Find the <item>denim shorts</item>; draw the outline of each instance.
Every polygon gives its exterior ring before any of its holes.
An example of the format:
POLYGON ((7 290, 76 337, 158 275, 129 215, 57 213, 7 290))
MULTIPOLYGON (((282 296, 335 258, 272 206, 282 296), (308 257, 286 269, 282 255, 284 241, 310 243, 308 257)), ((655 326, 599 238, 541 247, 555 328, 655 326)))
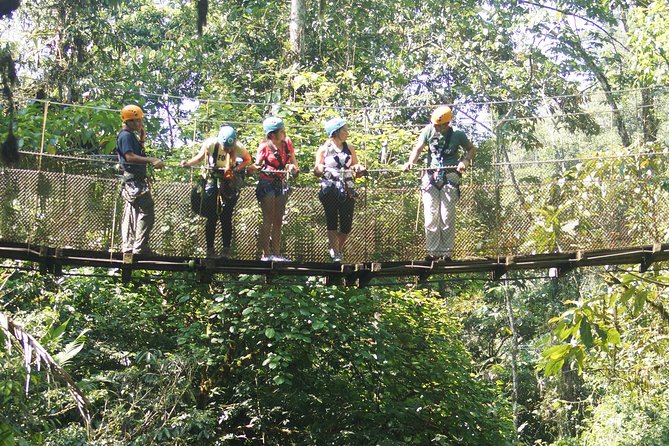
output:
POLYGON ((290 191, 290 187, 284 182, 279 180, 268 180, 260 179, 256 187, 256 197, 258 201, 262 201, 264 198, 270 194, 274 194, 275 197, 283 196, 288 195, 290 191))

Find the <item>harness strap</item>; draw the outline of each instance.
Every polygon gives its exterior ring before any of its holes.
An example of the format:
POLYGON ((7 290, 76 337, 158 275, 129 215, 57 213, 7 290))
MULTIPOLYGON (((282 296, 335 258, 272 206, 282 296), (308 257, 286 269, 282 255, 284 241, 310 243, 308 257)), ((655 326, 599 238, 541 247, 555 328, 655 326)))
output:
POLYGON ((439 157, 443 159, 445 152, 449 150, 450 145, 450 141, 453 134, 453 128, 450 126, 446 134, 444 143, 441 147, 437 148, 429 145, 430 150, 428 152, 428 158, 427 163, 429 167, 431 164, 431 155, 434 155, 435 157, 439 157))
MULTIPOLYGON (((268 139, 267 141, 268 145, 273 151, 276 160, 278 161, 279 165, 277 166, 272 166, 277 170, 283 170, 286 164, 286 163, 283 158, 280 154, 277 146, 276 146, 268 139)), ((287 145, 284 141, 284 143, 286 146, 285 154, 287 158, 288 156, 288 150, 287 145)))

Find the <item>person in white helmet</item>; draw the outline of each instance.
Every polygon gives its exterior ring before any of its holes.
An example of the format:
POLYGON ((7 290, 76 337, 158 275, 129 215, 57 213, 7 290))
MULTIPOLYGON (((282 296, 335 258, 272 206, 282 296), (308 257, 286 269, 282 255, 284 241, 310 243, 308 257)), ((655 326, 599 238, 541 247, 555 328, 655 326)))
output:
POLYGON ((321 178, 321 189, 318 197, 323 206, 325 214, 330 257, 333 262, 341 262, 343 258, 343 251, 345 243, 352 229, 356 193, 354 192, 353 177, 361 175, 365 170, 363 166, 359 164, 356 152, 353 146, 347 143, 349 131, 346 121, 340 117, 335 117, 325 122, 325 129, 329 139, 316 151, 314 173, 321 178))

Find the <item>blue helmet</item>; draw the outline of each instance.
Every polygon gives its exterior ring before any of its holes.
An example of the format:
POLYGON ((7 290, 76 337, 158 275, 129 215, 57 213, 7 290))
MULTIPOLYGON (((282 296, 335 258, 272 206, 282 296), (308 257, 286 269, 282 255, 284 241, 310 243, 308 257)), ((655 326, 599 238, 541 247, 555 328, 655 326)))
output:
POLYGON ((234 128, 230 126, 226 125, 220 127, 218 135, 218 142, 225 147, 230 147, 234 145, 236 138, 236 132, 234 128))
POLYGON ((330 138, 338 130, 343 127, 347 124, 345 120, 340 117, 334 117, 325 122, 324 126, 327 134, 330 138))
POLYGON ((272 116, 265 119, 262 124, 265 134, 268 134, 275 131, 279 130, 284 127, 283 121, 278 117, 272 116))

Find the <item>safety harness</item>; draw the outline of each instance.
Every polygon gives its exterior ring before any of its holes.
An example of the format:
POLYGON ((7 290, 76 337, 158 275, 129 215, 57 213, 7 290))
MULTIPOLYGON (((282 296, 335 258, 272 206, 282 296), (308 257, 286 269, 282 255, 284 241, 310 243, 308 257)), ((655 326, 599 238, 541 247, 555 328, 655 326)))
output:
POLYGON ((355 194, 352 174, 346 171, 346 164, 350 159, 351 153, 346 142, 343 143, 342 153, 346 155, 345 159, 342 161, 335 148, 336 146, 330 140, 324 158, 331 156, 334 160, 336 164, 336 168, 339 172, 339 176, 335 177, 332 172, 332 167, 326 167, 323 177, 322 189, 334 187, 339 191, 338 198, 343 201, 355 198, 355 194))
POLYGON ((440 168, 428 169, 426 173, 429 176, 431 185, 440 190, 447 184, 457 189, 459 195, 459 184, 448 180, 446 170, 442 167, 444 163, 443 161, 445 157, 450 151, 450 141, 453 134, 453 128, 449 127, 445 135, 441 138, 435 138, 433 137, 429 144, 429 149, 427 163, 428 166, 432 166, 432 158, 436 159, 440 168))

